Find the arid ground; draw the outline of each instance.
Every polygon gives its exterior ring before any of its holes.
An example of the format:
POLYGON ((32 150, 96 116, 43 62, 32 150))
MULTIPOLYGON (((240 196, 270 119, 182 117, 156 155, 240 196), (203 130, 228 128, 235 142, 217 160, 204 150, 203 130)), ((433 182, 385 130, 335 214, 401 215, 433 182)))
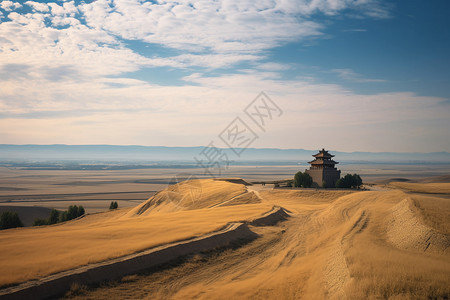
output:
MULTIPOLYGON (((191 174, 200 179, 206 177, 203 169, 188 169, 178 168, 156 169, 104 170, 35 170, 0 167, 0 210, 6 210, 5 206, 23 206, 21 210, 13 209, 21 214, 26 211, 28 220, 42 217, 42 210, 33 209, 33 207, 43 207, 64 210, 70 205, 83 205, 87 212, 91 213, 107 211, 111 201, 117 201, 120 208, 133 207, 145 201, 156 192, 165 188, 177 178, 181 180, 189 178, 191 174)), ((338 165, 343 174, 350 173, 359 173, 365 182, 373 182, 384 183, 383 179, 389 181, 393 178, 421 179, 427 177, 449 174, 450 165, 424 165, 352 164, 338 165)), ((231 167, 218 177, 234 177, 243 178, 248 181, 267 181, 289 179, 299 170, 304 171, 308 166, 303 165, 281 166, 250 166, 229 166, 231 167)))
MULTIPOLYGON (((18 169, 15 175, 5 171, 1 173, 3 198, 17 197, 4 204, 24 205, 28 201, 36 202, 35 196, 42 187, 42 203, 46 203, 73 204, 70 200, 85 197, 82 201, 93 212, 102 210, 100 206, 113 199, 119 201, 120 210, 101 213, 92 213, 82 218, 61 224, 40 227, 11 229, 0 232, 0 285, 5 288, 65 271, 183 240, 203 236, 237 222, 244 224, 257 238, 210 251, 190 254, 170 263, 137 274, 125 276, 121 279, 94 286, 74 285, 65 297, 80 299, 189 299, 193 298, 210 299, 344 299, 385 298, 411 299, 424 298, 448 299, 450 292, 450 176, 426 178, 410 176, 413 180, 402 179, 406 173, 396 172, 393 180, 388 180, 386 174, 373 176, 374 185, 366 185, 371 190, 275 189, 271 186, 249 185, 243 179, 219 180, 207 179, 187 181, 164 189, 167 185, 148 178, 143 171, 123 171, 103 177, 100 173, 81 174, 76 172, 50 178, 41 174, 22 174, 18 169), (273 222, 254 222, 279 207, 286 214, 273 222), (26 181, 26 185, 12 184, 17 178, 26 181), (43 183, 56 186, 49 192, 43 183), (146 193, 150 196, 148 200, 141 199, 146 193)), ((248 181, 270 178, 264 172, 258 173, 256 168, 241 173, 254 175, 240 176, 248 181)), ((284 170, 272 176, 283 180, 291 170, 284 170)))

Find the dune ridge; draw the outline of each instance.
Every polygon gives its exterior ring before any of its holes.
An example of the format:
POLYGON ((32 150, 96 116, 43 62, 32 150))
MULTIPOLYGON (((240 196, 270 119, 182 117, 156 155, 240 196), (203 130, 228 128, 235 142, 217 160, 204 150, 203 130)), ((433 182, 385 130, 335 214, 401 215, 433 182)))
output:
POLYGON ((388 221, 388 227, 387 236, 390 242, 397 247, 405 250, 428 251, 450 253, 450 238, 448 235, 440 233, 424 224, 411 208, 412 204, 411 198, 406 198, 392 208, 391 216, 388 221))

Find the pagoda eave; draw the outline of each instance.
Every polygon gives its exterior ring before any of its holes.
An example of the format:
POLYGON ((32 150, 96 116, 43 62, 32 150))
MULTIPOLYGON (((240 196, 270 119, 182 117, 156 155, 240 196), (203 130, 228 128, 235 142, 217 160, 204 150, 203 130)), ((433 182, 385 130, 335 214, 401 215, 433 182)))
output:
POLYGON ((321 160, 316 160, 308 162, 309 164, 318 165, 334 165, 339 163, 332 160, 325 161, 321 160))

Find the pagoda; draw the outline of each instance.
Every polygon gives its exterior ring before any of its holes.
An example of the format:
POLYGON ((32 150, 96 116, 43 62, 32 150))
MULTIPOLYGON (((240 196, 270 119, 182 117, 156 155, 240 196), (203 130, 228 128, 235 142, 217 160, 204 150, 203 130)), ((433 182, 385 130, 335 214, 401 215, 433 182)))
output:
POLYGON ((312 177, 313 181, 313 185, 316 185, 320 187, 334 188, 337 182, 340 178, 341 171, 334 166, 339 163, 332 159, 334 156, 324 149, 322 149, 316 154, 312 156, 315 158, 313 161, 307 162, 311 165, 310 169, 305 171, 307 173, 312 177))

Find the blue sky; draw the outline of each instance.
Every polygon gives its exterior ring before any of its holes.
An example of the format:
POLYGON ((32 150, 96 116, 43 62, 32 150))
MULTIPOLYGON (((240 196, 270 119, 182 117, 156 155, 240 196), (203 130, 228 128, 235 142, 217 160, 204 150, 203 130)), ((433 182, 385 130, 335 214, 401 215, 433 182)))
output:
POLYGON ((253 147, 300 148, 308 149, 325 148, 346 151, 450 151, 450 57, 450 21, 446 16, 450 10, 450 1, 321 0, 213 1, 176 1, 101 0, 97 1, 0 1, 0 143, 28 144, 122 144, 188 146, 205 145, 214 140, 235 117, 245 119, 244 108, 263 90, 283 111, 282 116, 271 121, 267 129, 259 132, 253 147))

